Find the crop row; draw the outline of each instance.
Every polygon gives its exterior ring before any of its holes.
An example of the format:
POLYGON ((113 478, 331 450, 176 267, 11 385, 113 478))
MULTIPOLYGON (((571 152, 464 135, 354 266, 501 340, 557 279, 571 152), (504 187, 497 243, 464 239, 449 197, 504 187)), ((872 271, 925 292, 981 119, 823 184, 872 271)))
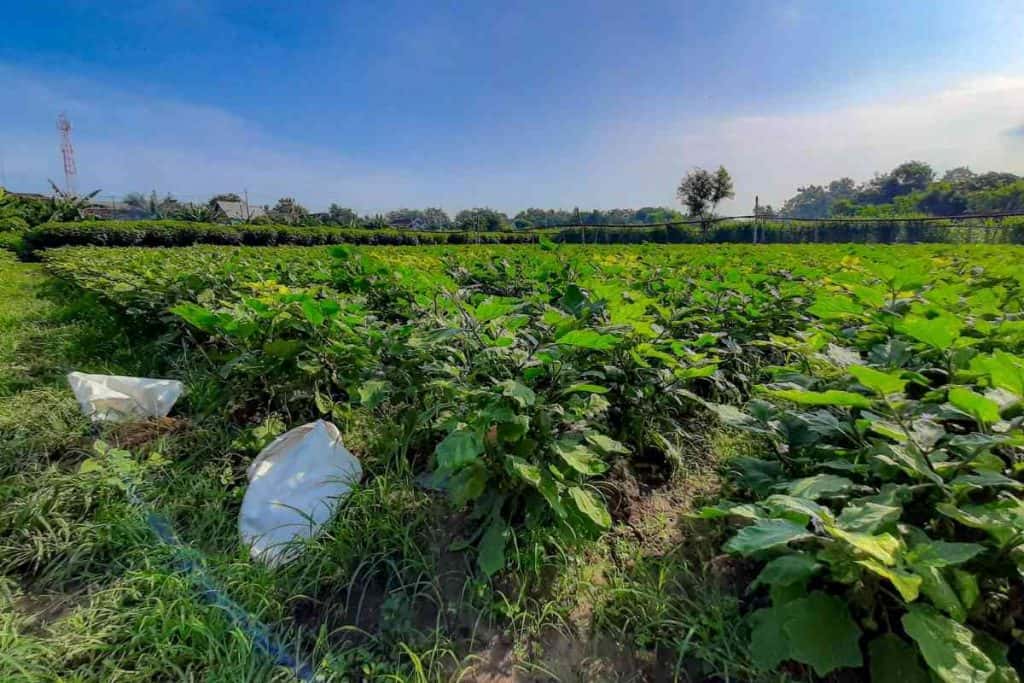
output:
POLYGON ((510 548, 573 544, 614 524, 600 492, 613 464, 656 452, 679 468, 686 460, 696 417, 717 414, 725 424, 751 432, 763 448, 759 458, 734 458, 724 465, 733 473, 726 497, 700 514, 738 526, 724 550, 760 564, 750 621, 754 661, 767 671, 791 660, 822 676, 844 667, 866 667, 880 680, 898 671, 948 680, 1017 681, 1021 600, 1024 593, 1024 500, 1020 495, 1024 453, 1024 277, 1018 248, 932 246, 879 248, 861 246, 580 248, 545 244, 538 247, 235 249, 213 247, 162 251, 71 249, 48 252, 48 266, 68 282, 103 299, 121 314, 173 329, 204 350, 235 397, 301 418, 372 413, 376 423, 394 425, 391 446, 477 523, 469 540, 484 574, 500 572, 510 548))

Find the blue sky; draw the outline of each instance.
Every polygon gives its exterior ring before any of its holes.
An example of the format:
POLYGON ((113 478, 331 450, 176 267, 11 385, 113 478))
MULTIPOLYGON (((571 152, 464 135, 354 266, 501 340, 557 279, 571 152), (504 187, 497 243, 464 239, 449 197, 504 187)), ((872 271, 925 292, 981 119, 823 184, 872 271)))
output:
POLYGON ((784 0, 777 2, 302 2, 52 2, 37 0, 6 6, 0 54, 0 169, 11 189, 40 190, 62 173, 53 119, 63 109, 73 121, 81 189, 103 188, 104 195, 155 189, 189 199, 245 189, 260 203, 287 194, 318 210, 333 201, 364 211, 436 204, 450 210, 483 204, 508 211, 528 207, 672 205, 677 179, 691 167, 726 165, 736 178, 737 198, 728 209, 746 213, 755 194, 777 205, 800 185, 849 174, 860 180, 909 158, 920 158, 942 168, 961 163, 1024 174, 1024 118, 1024 7, 1019 0, 915 2, 784 0))

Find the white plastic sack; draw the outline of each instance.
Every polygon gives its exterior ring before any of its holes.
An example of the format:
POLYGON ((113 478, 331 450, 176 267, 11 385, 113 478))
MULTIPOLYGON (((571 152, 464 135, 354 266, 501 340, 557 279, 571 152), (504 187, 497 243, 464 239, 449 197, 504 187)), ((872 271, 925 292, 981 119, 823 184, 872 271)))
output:
POLYGON ((295 558, 295 547, 288 544, 296 539, 313 537, 332 516, 338 505, 361 479, 362 469, 358 460, 342 444, 340 433, 333 424, 320 420, 290 430, 277 438, 260 453, 248 469, 249 484, 242 503, 239 518, 239 531, 243 541, 250 546, 250 557, 276 567, 295 558))
POLYGON ((182 393, 183 387, 181 382, 174 380, 91 374, 72 372, 67 378, 84 414, 94 421, 123 421, 166 416, 182 393))

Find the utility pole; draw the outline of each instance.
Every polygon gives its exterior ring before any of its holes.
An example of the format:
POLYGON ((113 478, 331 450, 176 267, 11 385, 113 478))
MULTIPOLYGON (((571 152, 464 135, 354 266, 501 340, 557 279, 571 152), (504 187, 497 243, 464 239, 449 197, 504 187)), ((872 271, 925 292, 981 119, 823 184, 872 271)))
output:
POLYGON ((755 194, 754 220, 753 233, 753 243, 756 244, 757 242, 757 238, 758 228, 760 220, 759 196, 755 194))

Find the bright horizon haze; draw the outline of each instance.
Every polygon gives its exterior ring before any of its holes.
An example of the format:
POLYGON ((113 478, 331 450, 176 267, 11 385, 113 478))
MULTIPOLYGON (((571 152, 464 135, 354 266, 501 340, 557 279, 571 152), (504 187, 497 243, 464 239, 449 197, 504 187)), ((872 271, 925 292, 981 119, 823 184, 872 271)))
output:
POLYGON ((63 182, 55 118, 63 110, 72 121, 81 191, 103 188, 103 195, 156 191, 199 202, 218 192, 247 192, 260 205, 290 195, 314 211, 334 202, 364 213, 439 205, 450 212, 482 205, 513 213, 524 208, 637 208, 644 205, 677 206, 674 187, 690 168, 726 166, 735 181, 736 199, 721 206, 722 213, 750 213, 756 195, 777 207, 800 186, 849 176, 861 182, 908 159, 927 161, 940 173, 953 166, 1024 174, 1024 5, 1018 0, 924 2, 644 2, 482 3, 352 2, 260 3, 184 0, 143 3, 53 2, 42 0, 5 7, 5 38, 0 47, 0 182, 17 191, 45 191, 48 178, 63 182))

